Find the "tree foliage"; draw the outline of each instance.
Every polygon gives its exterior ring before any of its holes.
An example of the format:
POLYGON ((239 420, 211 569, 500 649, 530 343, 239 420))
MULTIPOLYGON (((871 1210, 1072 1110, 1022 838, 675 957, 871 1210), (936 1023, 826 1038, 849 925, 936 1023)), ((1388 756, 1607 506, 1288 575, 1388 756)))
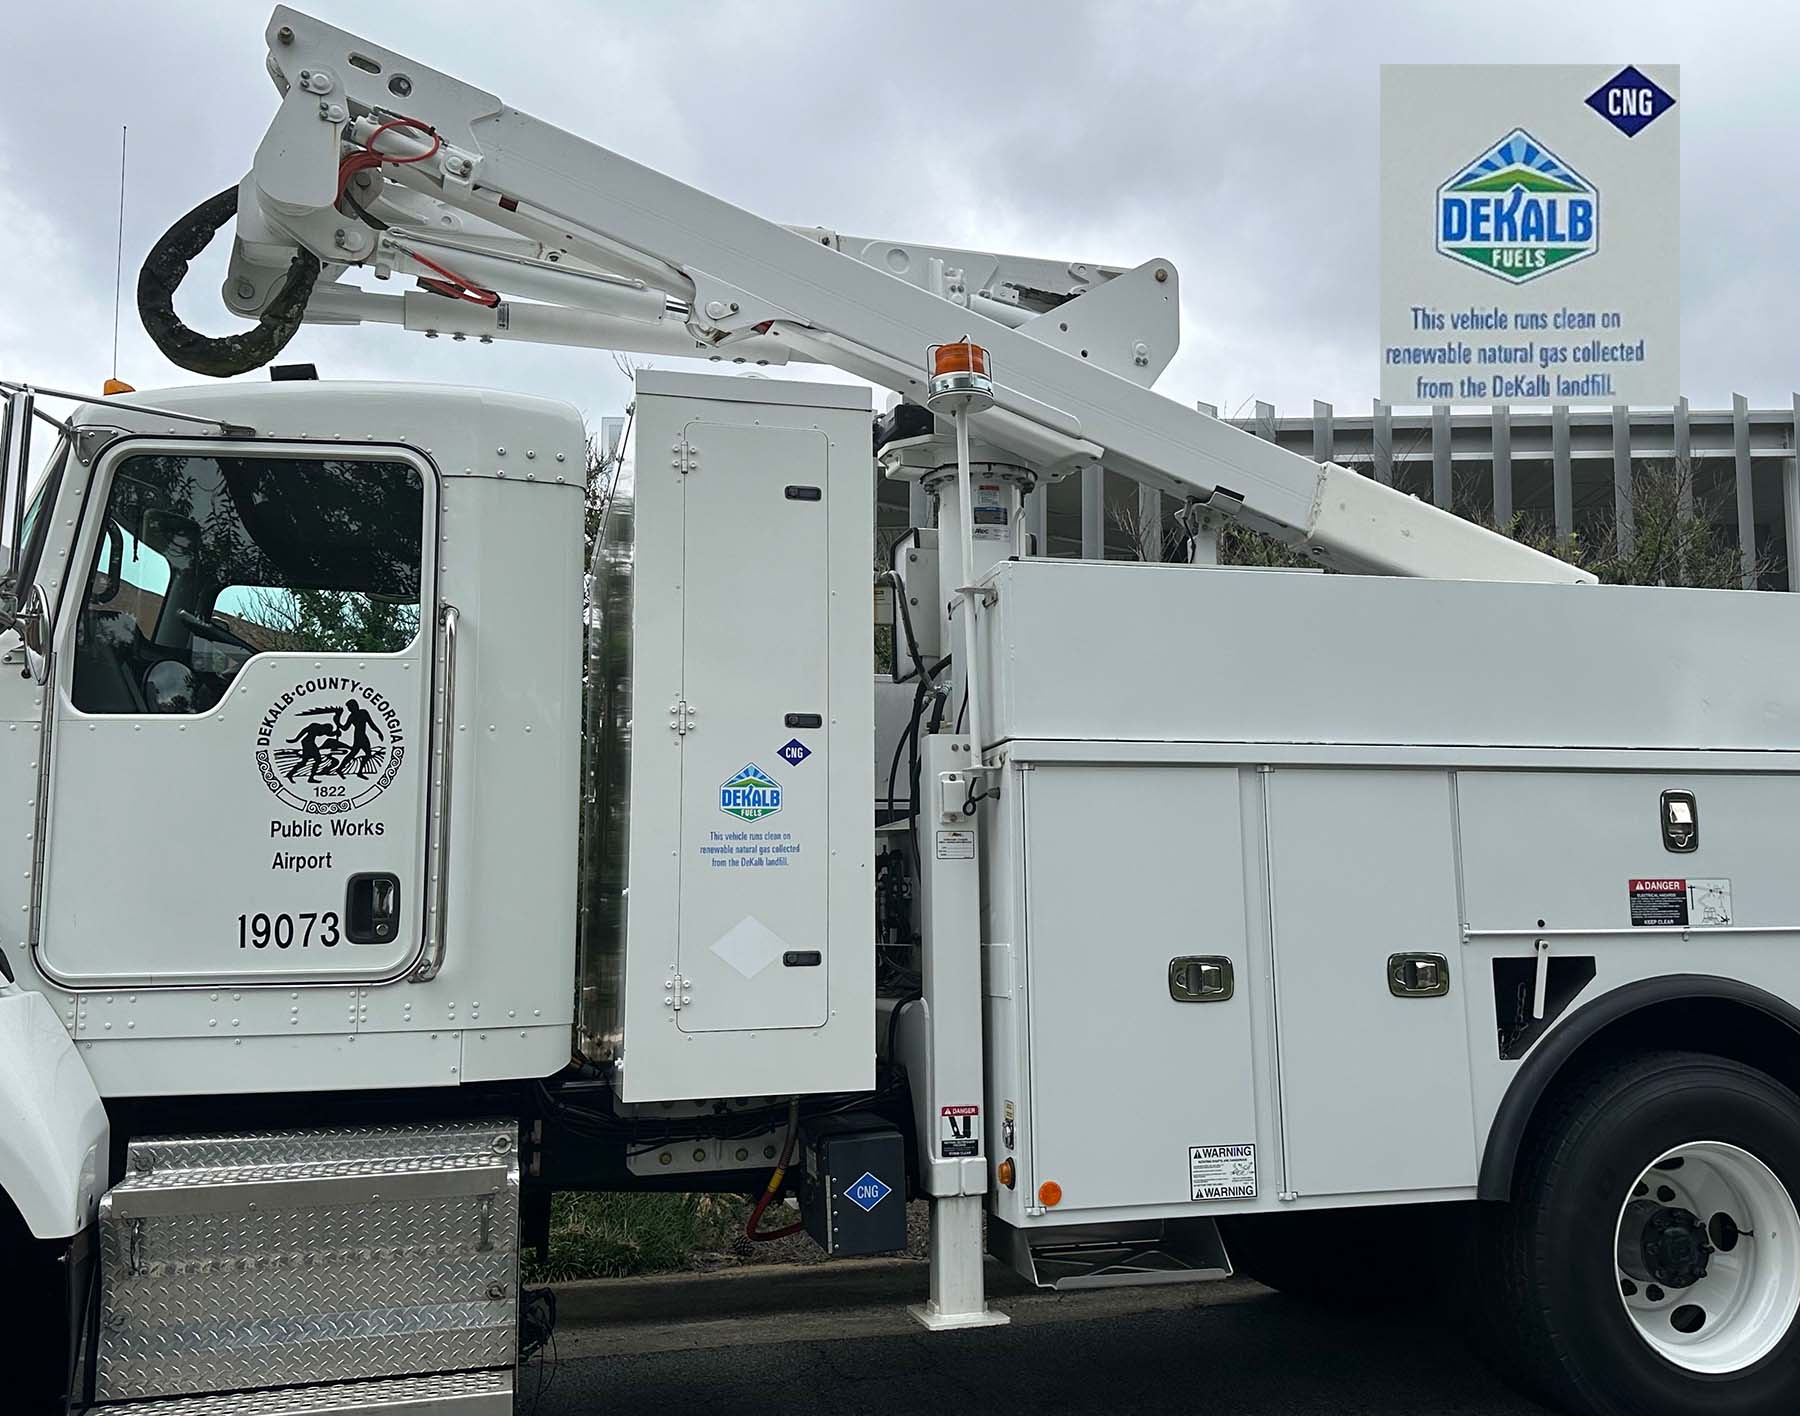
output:
POLYGON ((331 653, 390 653, 405 649, 419 631, 420 606, 358 592, 330 590, 265 588, 256 591, 248 604, 233 615, 220 617, 232 623, 245 639, 268 650, 331 653))

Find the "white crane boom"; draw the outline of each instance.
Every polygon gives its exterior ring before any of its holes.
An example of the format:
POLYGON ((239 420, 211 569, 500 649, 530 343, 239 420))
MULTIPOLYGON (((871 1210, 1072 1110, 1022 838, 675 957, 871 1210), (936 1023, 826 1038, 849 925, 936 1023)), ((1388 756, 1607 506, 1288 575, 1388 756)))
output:
POLYGON ((239 193, 237 240, 225 296, 241 314, 266 310, 299 248, 325 269, 309 317, 338 323, 366 318, 458 333, 772 362, 791 356, 827 363, 922 402, 927 347, 971 337, 991 351, 996 406, 971 418, 975 434, 1052 478, 1096 463, 1269 532, 1335 569, 1452 579, 1586 583, 1588 573, 1341 467, 1317 464, 1149 389, 1178 342, 1179 284, 1172 262, 1156 259, 1129 270, 840 237, 829 230, 782 227, 508 106, 491 94, 282 5, 268 24, 269 67, 283 100, 239 193), (329 284, 350 265, 418 275, 440 293, 441 322, 419 304, 329 284))

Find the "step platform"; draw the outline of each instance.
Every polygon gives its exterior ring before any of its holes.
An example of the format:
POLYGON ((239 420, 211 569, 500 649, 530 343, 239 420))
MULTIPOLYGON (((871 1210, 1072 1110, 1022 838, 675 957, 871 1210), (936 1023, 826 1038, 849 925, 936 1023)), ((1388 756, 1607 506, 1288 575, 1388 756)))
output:
POLYGON ((1030 1229, 1011 1226, 990 1215, 988 1223, 988 1251, 1037 1287, 1061 1291, 1219 1280, 1232 1276, 1231 1265, 1215 1222, 1206 1218, 1096 1223, 1030 1229))
POLYGON ((135 1401, 94 1409, 94 1416, 513 1416, 514 1373, 508 1370, 383 1379, 249 1392, 135 1401))
MULTIPOLYGON (((394 1378, 447 1385, 423 1401, 462 1401, 463 1387, 487 1400, 494 1368, 509 1380, 517 1350, 519 1167, 517 1125, 510 1120, 143 1139, 128 1148, 126 1178, 105 1195, 100 1206, 101 1292, 95 1343, 95 1396, 100 1403, 233 1392, 226 1402, 273 1402, 272 1388, 298 1388, 293 1401, 348 1400, 322 1384, 394 1378), (436 1374, 478 1372, 468 1381, 436 1374)), ((208 1412, 335 1410, 339 1407, 230 1405, 191 1408, 208 1412)), ((417 1407, 458 1413, 489 1409, 465 1404, 417 1407)), ((155 1406, 157 1416, 190 1408, 155 1406)))

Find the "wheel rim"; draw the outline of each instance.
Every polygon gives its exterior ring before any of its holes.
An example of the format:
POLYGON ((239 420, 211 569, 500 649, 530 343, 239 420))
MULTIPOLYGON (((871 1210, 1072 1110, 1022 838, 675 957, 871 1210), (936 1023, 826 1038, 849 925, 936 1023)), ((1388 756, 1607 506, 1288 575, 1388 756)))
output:
POLYGON ((1647 1167, 1627 1191, 1615 1229, 1616 1283, 1624 1308, 1640 1338, 1669 1362, 1694 1373, 1721 1374, 1741 1370, 1761 1360, 1783 1339, 1800 1311, 1800 1211, 1779 1177, 1764 1162, 1739 1146, 1704 1140, 1673 1148, 1647 1167))

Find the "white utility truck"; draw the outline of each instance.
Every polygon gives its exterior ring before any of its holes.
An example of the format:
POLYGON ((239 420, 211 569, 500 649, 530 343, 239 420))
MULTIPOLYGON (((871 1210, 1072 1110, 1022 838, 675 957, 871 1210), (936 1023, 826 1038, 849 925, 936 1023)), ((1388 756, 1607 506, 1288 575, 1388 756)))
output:
POLYGON ((932 1205, 927 1328, 985 1325, 984 1249, 1043 1286, 1173 1283, 1243 1272, 1320 1295, 1421 1297, 1440 1280, 1510 1374, 1573 1410, 1623 1416, 1787 1416, 1800 1407, 1800 877, 1788 855, 1800 785, 1800 597, 1616 587, 1337 466, 1319 466, 1151 391, 1179 338, 1176 270, 1022 258, 775 225, 568 134, 403 55, 280 7, 266 31, 279 108, 244 180, 177 223, 143 267, 139 307, 175 362, 213 376, 268 364, 304 319, 710 360, 719 370, 638 374, 631 459, 584 559, 585 427, 568 406, 513 394, 283 378, 64 404, 21 381, 6 384, 7 557, 0 776, 15 822, 0 838, 0 1313, 8 1412, 87 1407, 162 1415, 510 1411, 518 1348, 542 1330, 517 1281, 520 1245, 543 1244, 552 1192, 644 1188, 794 1196, 800 1222, 834 1256, 899 1248, 909 1196, 932 1205), (1046 483, 1102 465, 1179 500, 1193 546, 1185 565, 1047 560, 1024 527, 1046 483), (876 683, 871 615, 875 478, 916 481, 933 511, 877 574, 895 610, 897 671, 876 683), (188 260, 235 215, 226 304, 257 324, 225 340, 186 330, 171 303, 188 260), (1271 533, 1341 574, 1218 568, 1206 552, 1222 519, 1271 533), (739 375, 793 359, 832 365, 897 395, 877 416, 865 388, 739 375), (357 269, 419 284, 393 295, 343 279, 357 269))

